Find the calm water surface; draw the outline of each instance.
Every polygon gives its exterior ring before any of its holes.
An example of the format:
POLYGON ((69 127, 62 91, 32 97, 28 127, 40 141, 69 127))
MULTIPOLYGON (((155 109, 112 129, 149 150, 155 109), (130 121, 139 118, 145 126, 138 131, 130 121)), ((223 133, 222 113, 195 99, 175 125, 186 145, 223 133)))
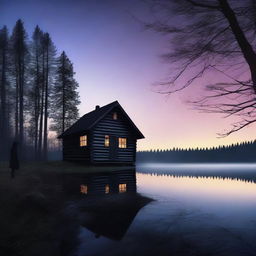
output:
POLYGON ((101 175, 96 178, 92 177, 85 179, 79 178, 80 185, 87 186, 88 190, 82 199, 75 203, 79 205, 81 222, 79 233, 79 239, 80 243, 75 254, 80 256, 91 255, 231 255, 256 255, 256 171, 256 165, 145 165, 136 167, 136 174, 132 170, 118 176, 101 175), (102 192, 101 195, 89 197, 89 191, 96 187, 102 192), (152 202, 145 198, 152 198, 152 202), (123 185, 119 184, 126 184, 125 190, 123 185))

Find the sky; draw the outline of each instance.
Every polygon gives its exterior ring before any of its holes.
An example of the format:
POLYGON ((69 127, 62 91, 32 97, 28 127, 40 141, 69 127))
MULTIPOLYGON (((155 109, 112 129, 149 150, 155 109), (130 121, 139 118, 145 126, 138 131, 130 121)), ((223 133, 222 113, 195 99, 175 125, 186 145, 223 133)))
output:
POLYGON ((152 31, 145 30, 143 23, 151 20, 151 14, 145 1, 133 0, 126 1, 122 0, 0 0, 0 26, 7 25, 10 33, 17 19, 22 18, 29 37, 37 24, 44 32, 49 32, 57 48, 59 53, 64 50, 73 63, 75 72, 75 77, 79 84, 79 90, 81 103, 79 107, 80 116, 94 109, 96 104, 102 106, 117 100, 123 107, 134 122, 144 135, 145 139, 138 141, 138 150, 153 149, 166 149, 176 147, 184 148, 207 147, 230 144, 255 139, 254 132, 256 128, 252 126, 225 138, 218 138, 217 134, 229 128, 234 119, 228 119, 216 114, 200 113, 192 108, 186 101, 192 100, 203 93, 203 84, 211 81, 212 77, 207 77, 185 90, 169 96, 165 96, 156 92, 156 83, 165 79, 171 74, 173 66, 164 62, 159 56, 166 52, 169 46, 166 38, 152 31))

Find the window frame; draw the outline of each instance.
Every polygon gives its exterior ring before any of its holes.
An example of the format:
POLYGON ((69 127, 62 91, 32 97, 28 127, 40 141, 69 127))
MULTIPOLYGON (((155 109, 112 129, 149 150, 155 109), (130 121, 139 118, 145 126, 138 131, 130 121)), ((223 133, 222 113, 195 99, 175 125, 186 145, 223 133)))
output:
POLYGON ((118 116, 117 112, 113 112, 112 117, 113 120, 118 120, 118 116))
POLYGON ((80 187, 80 193, 86 195, 84 194, 88 194, 88 185, 86 184, 81 184, 80 187))
POLYGON ((118 148, 125 149, 127 148, 127 138, 125 137, 118 137, 118 148))
POLYGON ((104 138, 104 147, 110 147, 110 135, 105 135, 104 138))
POLYGON ((110 192, 110 186, 111 185, 107 184, 105 186, 105 194, 109 194, 110 192))
POLYGON ((127 184, 125 183, 120 183, 118 186, 119 191, 118 189, 119 193, 126 193, 127 191, 127 184))
POLYGON ((80 147, 87 147, 88 145, 88 136, 86 135, 81 135, 79 138, 79 143, 80 147))

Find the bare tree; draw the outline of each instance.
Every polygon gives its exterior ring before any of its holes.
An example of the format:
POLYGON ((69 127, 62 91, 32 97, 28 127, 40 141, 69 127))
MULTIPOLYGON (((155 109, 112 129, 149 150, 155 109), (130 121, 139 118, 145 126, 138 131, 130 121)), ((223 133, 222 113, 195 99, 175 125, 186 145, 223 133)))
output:
POLYGON ((240 118, 238 122, 234 124, 230 131, 223 132, 222 136, 228 135, 256 122, 256 57, 255 46, 256 18, 256 0, 250 0, 238 1, 236 0, 153 0, 153 9, 156 14, 156 20, 145 26, 170 37, 170 51, 163 55, 164 59, 172 64, 174 68, 171 76, 168 80, 161 83, 160 93, 169 94, 182 90, 193 84, 201 78, 211 73, 224 75, 223 80, 210 84, 206 84, 209 95, 199 100, 192 102, 199 109, 212 113, 223 113, 227 116, 238 115, 240 118))

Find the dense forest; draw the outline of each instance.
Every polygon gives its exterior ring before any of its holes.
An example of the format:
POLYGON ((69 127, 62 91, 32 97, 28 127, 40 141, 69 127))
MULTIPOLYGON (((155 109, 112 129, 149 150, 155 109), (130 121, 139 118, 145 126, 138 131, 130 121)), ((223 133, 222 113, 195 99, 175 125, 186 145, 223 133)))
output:
POLYGON ((72 63, 64 51, 59 55, 56 47, 53 42, 49 33, 42 31, 37 25, 30 39, 27 33, 22 20, 18 20, 9 35, 7 26, 3 26, 0 30, 0 160, 8 159, 10 147, 13 141, 18 141, 19 155, 22 159, 28 159, 46 160, 50 148, 56 147, 55 138, 59 134, 78 119, 78 114, 79 96, 77 90, 78 84, 74 78, 74 72, 72 63))
POLYGON ((219 163, 228 162, 256 162, 256 141, 249 142, 245 142, 238 144, 234 144, 227 146, 222 146, 210 148, 183 149, 175 148, 168 150, 159 150, 139 151, 137 154, 137 162, 145 162, 168 163, 198 163, 221 162, 219 163))

